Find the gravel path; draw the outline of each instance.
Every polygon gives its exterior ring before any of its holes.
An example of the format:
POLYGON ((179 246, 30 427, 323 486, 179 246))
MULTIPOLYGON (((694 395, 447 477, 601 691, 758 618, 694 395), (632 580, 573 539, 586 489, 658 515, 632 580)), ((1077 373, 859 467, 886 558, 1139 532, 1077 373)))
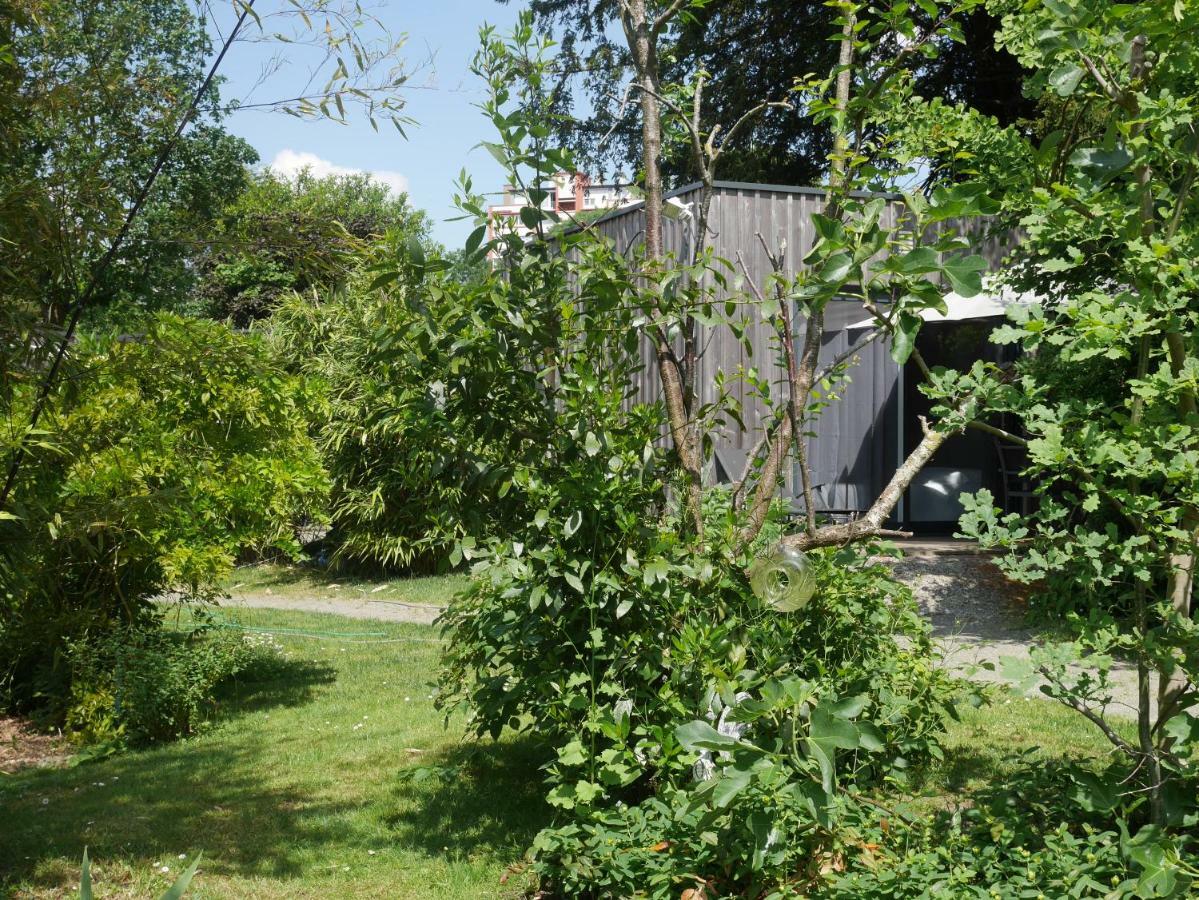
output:
POLYGON ((431 624, 442 611, 443 606, 380 599, 295 597, 290 595, 276 595, 263 592, 239 592, 221 601, 222 608, 265 608, 334 614, 356 619, 368 619, 392 622, 408 622, 424 624, 431 624))
MULTIPOLYGON (((986 555, 928 555, 909 556, 895 564, 895 571, 900 580, 912 587, 922 612, 931 622, 934 636, 950 669, 978 680, 1005 682, 1001 669, 1004 657, 1027 657, 1030 648, 1038 643, 1035 633, 1025 624, 1025 611, 1015 586, 1007 582, 986 555), (995 665, 994 671, 976 668, 984 663, 995 665)), ((1131 665, 1121 664, 1112 671, 1113 703, 1110 711, 1118 715, 1134 716, 1136 708, 1136 671, 1131 665)))

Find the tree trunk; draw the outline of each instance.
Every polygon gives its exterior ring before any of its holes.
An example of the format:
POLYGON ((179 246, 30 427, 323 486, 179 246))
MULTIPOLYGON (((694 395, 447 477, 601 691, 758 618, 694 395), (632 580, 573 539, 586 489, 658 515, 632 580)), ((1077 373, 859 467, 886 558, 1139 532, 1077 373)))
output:
MULTIPOLYGON (((644 176, 645 256, 653 265, 662 259, 662 224, 663 186, 660 166, 661 146, 661 113, 656 41, 657 35, 647 11, 646 0, 627 0, 622 13, 622 23, 634 64, 642 119, 642 155, 644 176)), ((656 355, 672 441, 686 482, 684 497, 686 517, 697 536, 702 540, 702 453, 696 425, 692 420, 692 401, 687 386, 694 374, 681 365, 666 332, 660 328, 654 336, 656 355)))

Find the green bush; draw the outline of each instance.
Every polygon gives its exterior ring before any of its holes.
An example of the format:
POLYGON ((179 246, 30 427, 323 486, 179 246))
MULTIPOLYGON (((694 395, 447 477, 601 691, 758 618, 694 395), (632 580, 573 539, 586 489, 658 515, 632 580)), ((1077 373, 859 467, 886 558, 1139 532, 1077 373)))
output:
MULTIPOLYGON (((294 527, 321 502, 326 480, 307 430, 307 407, 315 398, 306 382, 283 371, 256 337, 236 334, 224 325, 162 314, 151 319, 143 334, 83 338, 73 350, 72 377, 63 383, 45 420, 50 430, 40 444, 32 445, 11 507, 16 517, 0 520, 0 705, 44 712, 52 722, 61 722, 73 690, 71 647, 147 623, 154 598, 174 590, 200 601, 215 594, 217 581, 246 549, 298 553, 294 527)), ((23 394, 12 411, 20 422, 29 398, 23 394)))
POLYGON ((479 735, 528 728, 548 739, 558 752, 549 769, 549 801, 558 811, 558 822, 537 837, 532 858, 546 888, 564 896, 676 896, 680 886, 719 888, 720 895, 759 896, 803 880, 797 871, 838 848, 842 820, 854 813, 853 791, 909 778, 940 755, 939 739, 958 688, 936 667, 928 633, 909 591, 869 558, 878 548, 818 551, 809 555, 819 588, 814 599, 798 613, 779 613, 754 598, 744 571, 750 558, 735 558, 718 545, 698 554, 646 510, 666 508, 654 453, 637 453, 607 432, 594 435, 596 454, 579 454, 568 475, 533 492, 545 505, 528 530, 484 550, 472 588, 453 601, 443 620, 449 639, 439 697, 444 705, 463 704, 479 735), (722 716, 747 728, 737 741, 716 734, 722 716), (696 781, 697 755, 709 752, 707 778, 696 781))
POLYGON ((299 372, 322 383, 329 399, 313 429, 331 479, 329 542, 334 562, 388 569, 433 570, 444 568, 455 541, 470 536, 480 540, 510 531, 534 514, 518 473, 540 464, 555 441, 554 389, 546 377, 562 332, 553 292, 535 291, 510 279, 488 278, 463 285, 446 277, 444 262, 426 259, 417 244, 377 247, 384 268, 359 275, 344 292, 317 300, 296 295, 284 300, 267 325, 274 344, 299 372))
POLYGON ((1102 773, 1073 764, 1049 766, 1028 759, 1007 778, 981 789, 965 807, 936 813, 928 819, 895 827, 896 816, 876 810, 857 821, 856 839, 846 845, 837 865, 813 896, 841 900, 897 900, 977 898, 981 900, 1022 900, 1026 898, 1147 898, 1192 896, 1199 873, 1189 861, 1194 858, 1194 835, 1170 834, 1157 826, 1129 824, 1134 812, 1145 801, 1112 788, 1121 767, 1102 773))
POLYGON ((283 649, 266 635, 246 635, 199 630, 189 633, 146 627, 117 630, 71 647, 73 702, 66 716, 66 730, 79 744, 116 743, 140 745, 169 740, 194 733, 216 708, 215 688, 231 678, 277 661, 283 649))

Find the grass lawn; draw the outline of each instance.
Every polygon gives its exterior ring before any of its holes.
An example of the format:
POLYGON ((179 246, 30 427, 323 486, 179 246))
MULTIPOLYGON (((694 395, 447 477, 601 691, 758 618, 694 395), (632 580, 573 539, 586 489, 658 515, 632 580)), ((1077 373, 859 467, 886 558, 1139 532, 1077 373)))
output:
POLYGON ((519 877, 500 885, 505 868, 519 858, 546 817, 541 801, 541 752, 527 739, 475 745, 463 742, 460 721, 445 728, 429 697, 438 649, 433 628, 270 610, 226 610, 225 616, 251 626, 343 634, 317 639, 276 631, 291 660, 285 674, 274 682, 241 685, 225 702, 220 721, 206 733, 183 742, 52 771, 29 771, 0 779, 0 885, 19 897, 60 897, 76 884, 84 845, 89 846, 97 897, 157 897, 196 852, 204 851, 204 861, 188 898, 476 898, 520 895, 519 877), (426 765, 455 767, 454 777, 406 781, 403 770, 426 765))
MULTIPOLYGON (((63 770, 28 770, 0 778, 0 885, 17 897, 61 897, 75 886, 84 845, 91 853, 98 897, 157 897, 195 853, 204 850, 204 861, 189 898, 467 898, 520 896, 526 886, 518 875, 502 886, 499 879, 549 817, 541 801, 542 751, 529 739, 477 744, 463 742, 460 721, 445 728, 429 697, 438 648, 433 628, 273 610, 225 610, 228 620, 273 631, 288 650, 288 667, 275 681, 241 684, 225 699, 219 721, 196 738, 161 748, 103 759, 63 770), (448 767, 441 776, 408 781, 405 770, 428 765, 448 767)), ((1019 766, 1049 764, 1066 756, 1096 756, 1107 751, 1097 731, 1054 703, 1003 697, 982 710, 966 710, 947 736, 947 759, 909 806, 918 813, 960 802, 1019 766)), ((444 579, 429 580, 430 600, 444 579)))

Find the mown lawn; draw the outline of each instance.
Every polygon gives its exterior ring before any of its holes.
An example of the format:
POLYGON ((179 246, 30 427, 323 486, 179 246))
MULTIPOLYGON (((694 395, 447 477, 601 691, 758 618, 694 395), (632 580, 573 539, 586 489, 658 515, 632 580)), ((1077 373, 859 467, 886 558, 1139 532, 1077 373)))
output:
POLYGON ((274 630, 288 652, 288 667, 270 682, 241 685, 225 699, 219 723, 197 737, 170 746, 109 758, 58 771, 27 771, 0 779, 0 880, 17 897, 58 897, 75 884, 85 844, 92 859, 98 897, 156 897, 197 851, 205 856, 189 898, 476 898, 520 895, 519 876, 501 886, 498 880, 523 851, 545 819, 540 790, 541 751, 528 740, 478 744, 463 742, 460 721, 446 729, 430 698, 438 646, 433 628, 270 610, 226 610, 224 616, 250 626, 322 633, 320 639, 274 630), (448 776, 406 781, 404 771, 421 766, 449 766, 448 776))
MULTIPOLYGON (((269 681, 241 684, 224 699, 219 721, 203 734, 174 745, 81 764, 75 768, 0 776, 0 885, 17 897, 58 897, 75 886, 84 845, 93 857, 98 897, 155 897, 196 852, 204 850, 204 861, 189 898, 467 898, 520 896, 527 885, 519 874, 499 882, 549 816, 540 800, 543 753, 531 739, 464 743, 460 720, 445 728, 430 699, 438 646, 433 628, 270 610, 226 610, 224 615, 250 627, 271 629, 288 650, 287 666, 269 681), (404 774, 430 765, 439 775, 410 781, 404 774)), ((947 759, 907 807, 917 813, 961 802, 1019 769, 1037 768, 1068 756, 1097 756, 1107 750, 1097 733, 1055 703, 1002 697, 982 710, 966 710, 947 736, 947 759)))

